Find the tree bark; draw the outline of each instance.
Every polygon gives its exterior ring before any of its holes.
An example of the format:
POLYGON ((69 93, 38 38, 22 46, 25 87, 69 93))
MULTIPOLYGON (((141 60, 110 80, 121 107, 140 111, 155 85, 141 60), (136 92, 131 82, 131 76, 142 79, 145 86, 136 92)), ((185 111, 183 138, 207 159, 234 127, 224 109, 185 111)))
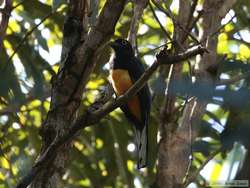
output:
POLYGON ((137 34, 139 26, 140 20, 144 10, 146 7, 148 3, 148 0, 135 0, 134 2, 134 6, 133 15, 131 23, 128 38, 128 42, 129 40, 134 50, 136 55, 138 55, 137 43, 136 38, 137 38, 137 34))
POLYGON ((63 44, 60 68, 56 76, 52 78, 52 83, 51 106, 47 118, 42 127, 41 132, 43 142, 41 152, 34 167, 28 175, 17 188, 23 188, 32 183, 29 187, 35 188, 60 187, 61 177, 63 175, 65 166, 69 155, 70 143, 76 132, 85 127, 96 122, 105 115, 119 106, 135 94, 146 82, 160 64, 165 64, 164 60, 170 63, 176 63, 188 58, 204 52, 204 48, 196 47, 198 48, 175 55, 165 54, 157 57, 158 63, 154 63, 133 86, 124 95, 115 100, 111 100, 98 109, 92 112, 87 111, 79 117, 75 116, 78 109, 83 91, 90 75, 94 67, 97 54, 100 49, 110 38, 114 32, 115 26, 119 18, 126 3, 126 0, 107 0, 102 10, 94 27, 88 32, 87 26, 88 26, 86 14, 89 6, 90 1, 84 0, 75 1, 71 0, 69 6, 69 11, 64 26, 63 44))
MULTIPOLYGON (((175 106, 176 98, 170 94, 176 80, 180 79, 181 73, 181 66, 174 66, 170 81, 170 82, 167 94, 165 98, 165 103, 161 110, 161 117, 160 128, 161 138, 159 144, 158 156, 157 175, 156 183, 159 188, 175 188, 184 187, 184 179, 187 175, 190 163, 191 162, 189 158, 191 154, 191 142, 196 138, 198 130, 198 126, 203 114, 204 114, 208 101, 196 99, 186 103, 180 119, 177 124, 175 106), (171 81, 174 84, 171 86, 171 81), (192 136, 190 133, 192 129, 192 136)), ((205 0, 203 4, 203 11, 204 11, 202 24, 203 32, 201 32, 201 38, 202 44, 207 46, 209 53, 202 56, 197 64, 195 75, 197 81, 208 84, 213 84, 216 78, 217 58, 216 54, 218 30, 221 20, 233 5, 235 1, 229 1, 225 0, 223 1, 205 0)), ((181 44, 177 50, 181 50, 181 47, 185 48, 186 34, 184 30, 190 30, 185 26, 189 26, 187 14, 190 14, 191 6, 188 2, 181 0, 180 5, 177 23, 181 23, 182 29, 177 25, 175 23, 175 33, 177 44, 181 44)))
POLYGON ((0 6, 1 5, 4 3, 5 3, 4 9, 3 7, 0 11, 0 49, 1 51, 3 39, 5 35, 9 20, 10 14, 11 14, 12 6, 12 0, 6 0, 4 1, 4 0, 0 2, 0 6))
MULTIPOLYGON (((161 129, 161 138, 159 144, 158 160, 157 185, 158 187, 163 188, 181 187, 182 180, 185 175, 185 172, 187 168, 188 157, 190 152, 189 145, 187 141, 188 137, 186 135, 184 138, 184 134, 188 134, 185 127, 182 131, 178 131, 178 135, 176 130, 178 125, 176 121, 175 106, 176 97, 170 94, 170 91, 174 86, 173 80, 180 80, 181 76, 182 68, 182 64, 172 66, 174 67, 170 69, 169 73, 170 81, 169 86, 166 93, 164 105, 162 106, 161 113, 161 120, 160 125, 161 129)), ((182 0, 180 3, 179 13, 177 18, 174 22, 175 30, 174 34, 175 44, 175 50, 179 52, 186 48, 187 43, 184 40, 185 32, 183 29, 187 24, 188 18, 186 15, 190 10, 190 2, 182 0), (178 24, 181 24, 183 28, 180 28, 178 24)))
MULTIPOLYGON (((102 10, 98 18, 96 25, 87 33, 88 29, 87 16, 90 4, 90 1, 84 0, 74 1, 76 0, 71 0, 69 4, 69 11, 64 24, 63 44, 60 69, 56 77, 52 78, 52 83, 51 106, 47 116, 47 118, 42 127, 41 132, 43 142, 41 152, 37 160, 38 161, 42 159, 46 151, 51 144, 66 134, 72 124, 76 119, 76 113, 80 103, 82 94, 88 80, 89 76, 94 68, 97 52, 110 38, 114 32, 115 26, 121 14, 127 0, 108 0, 102 10)), ((68 160, 71 143, 67 141, 60 149, 51 156, 49 161, 40 168, 38 173, 34 170, 30 176, 32 183, 29 188, 45 188, 54 187, 52 188, 62 187, 61 183, 61 178, 64 172, 65 166, 68 160)), ((21 185, 18 187, 27 187, 21 185)))

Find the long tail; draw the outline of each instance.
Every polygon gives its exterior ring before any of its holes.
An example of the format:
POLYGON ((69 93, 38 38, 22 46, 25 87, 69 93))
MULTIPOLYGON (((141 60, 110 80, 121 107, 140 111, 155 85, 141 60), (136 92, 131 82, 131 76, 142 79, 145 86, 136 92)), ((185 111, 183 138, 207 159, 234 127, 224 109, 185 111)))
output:
POLYGON ((138 158, 137 167, 138 169, 146 167, 148 162, 148 126, 146 125, 142 128, 136 127, 136 142, 137 146, 138 158))

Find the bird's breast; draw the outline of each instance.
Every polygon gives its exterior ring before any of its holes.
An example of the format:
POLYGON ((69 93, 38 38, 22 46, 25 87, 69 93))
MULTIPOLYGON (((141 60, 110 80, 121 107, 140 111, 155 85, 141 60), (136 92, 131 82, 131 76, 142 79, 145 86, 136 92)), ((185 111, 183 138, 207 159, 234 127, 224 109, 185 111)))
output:
MULTIPOLYGON (((123 69, 113 69, 115 70, 111 70, 111 77, 112 85, 115 91, 118 96, 123 95, 133 84, 128 71, 123 69)), ((137 119, 141 120, 141 117, 140 104, 138 96, 137 95, 133 97, 129 100, 127 104, 130 111, 137 119)))
POLYGON ((113 87, 117 95, 119 96, 125 93, 133 84, 131 79, 127 70, 119 69, 114 69, 116 70, 111 70, 111 78, 113 87))

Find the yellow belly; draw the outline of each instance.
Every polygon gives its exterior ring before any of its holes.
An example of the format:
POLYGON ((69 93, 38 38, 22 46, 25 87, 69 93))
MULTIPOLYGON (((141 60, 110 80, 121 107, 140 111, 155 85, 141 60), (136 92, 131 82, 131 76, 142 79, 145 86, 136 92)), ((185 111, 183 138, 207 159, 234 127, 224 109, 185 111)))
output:
MULTIPOLYGON (((111 70, 111 75, 112 85, 115 91, 118 96, 123 95, 133 84, 132 80, 130 78, 129 74, 127 70, 117 69, 113 70, 111 70)), ((130 111, 138 120, 141 120, 141 113, 139 100, 137 95, 136 95, 129 100, 127 104, 130 111)))

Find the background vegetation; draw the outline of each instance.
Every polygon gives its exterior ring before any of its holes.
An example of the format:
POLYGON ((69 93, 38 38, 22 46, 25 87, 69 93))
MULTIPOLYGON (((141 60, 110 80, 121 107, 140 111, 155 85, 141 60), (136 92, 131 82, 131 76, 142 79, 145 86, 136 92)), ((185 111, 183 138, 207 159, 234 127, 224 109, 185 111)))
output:
MULTIPOLYGON (((39 129, 46 117, 50 104, 51 77, 57 73, 59 65, 64 20, 67 10, 66 4, 52 6, 51 0, 15 0, 0 54, 0 69, 1 73, 0 86, 0 188, 14 187, 28 171, 34 162, 41 148, 41 139, 39 135, 39 129)), ((192 71, 189 62, 194 68, 195 58, 183 63, 181 80, 176 81, 172 94, 179 97, 175 105, 179 107, 176 112, 178 117, 188 96, 195 97, 208 102, 205 113, 199 126, 199 133, 192 145, 193 157, 191 168, 192 172, 201 171, 194 177, 192 187, 203 187, 206 182, 220 180, 231 180, 243 173, 243 179, 249 178, 249 170, 245 169, 250 157, 247 153, 249 149, 250 119, 250 74, 249 70, 250 46, 250 1, 238 0, 222 21, 219 29, 215 32, 219 33, 217 47, 218 65, 215 72, 218 83, 216 87, 200 84, 191 84, 192 71), (204 171, 198 168, 205 166, 204 171)), ((72 148, 68 164, 63 176, 63 187, 79 188, 84 187, 146 187, 153 184, 156 177, 157 141, 160 107, 164 97, 166 84, 159 71, 148 80, 154 98, 150 122, 150 167, 139 172, 136 168, 136 158, 133 140, 133 129, 119 109, 115 110, 103 119, 95 126, 86 128, 72 143, 72 148)), ((168 42, 165 32, 173 35, 174 27, 172 19, 150 2, 151 6, 146 7, 141 19, 137 36, 137 44, 140 57, 146 67, 154 62, 158 47, 168 42), (162 25, 158 24, 158 19, 162 25)), ((101 51, 97 60, 97 64, 89 80, 82 99, 80 111, 82 111, 92 104, 108 83, 108 67, 107 63, 110 57, 111 51, 107 44, 101 51)), ((133 13, 133 3, 128 3, 118 22, 113 39, 118 37, 127 38, 133 13)), ((162 6, 170 8, 172 15, 176 16, 178 12, 178 0, 168 0, 160 3, 162 6)), ((105 0, 99 0, 93 10, 99 13, 104 4, 105 0)), ((191 33, 198 35, 201 28, 199 19, 191 33)), ((198 1, 195 14, 202 10, 202 1, 198 1)), ((95 17, 90 15, 90 25, 95 22, 95 17)), ((177 117, 176 122, 181 121, 177 117)))

